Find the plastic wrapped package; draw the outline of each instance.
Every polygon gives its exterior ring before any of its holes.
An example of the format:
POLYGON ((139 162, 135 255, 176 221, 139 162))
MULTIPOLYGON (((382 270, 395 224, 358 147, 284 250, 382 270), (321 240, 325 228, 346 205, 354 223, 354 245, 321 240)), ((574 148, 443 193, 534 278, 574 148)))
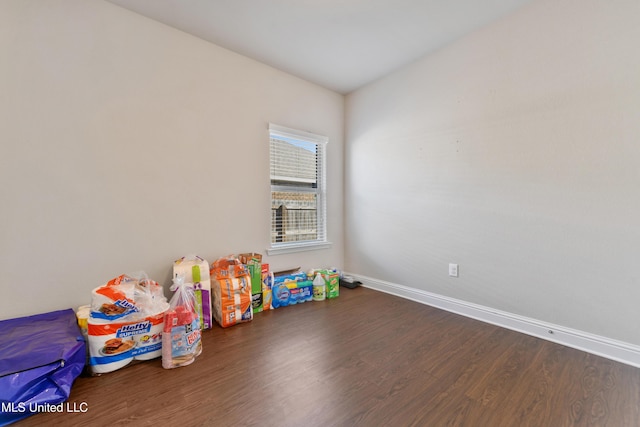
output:
POLYGON ((242 322, 247 322, 253 320, 251 279, 247 269, 236 257, 230 256, 216 260, 212 265, 211 271, 212 283, 212 293, 213 317, 220 326, 227 327, 235 325, 242 322))
POLYGON ((122 368, 135 360, 148 360, 161 356, 162 337, 164 314, 169 307, 161 286, 148 278, 143 271, 132 275, 121 275, 111 280, 104 285, 93 290, 90 316, 87 320, 88 328, 89 365, 93 374, 102 374, 122 368))
POLYGON ((194 292, 196 301, 196 309, 200 318, 201 329, 209 329, 212 325, 212 313, 210 267, 208 262, 202 258, 196 255, 187 255, 174 262, 173 269, 173 276, 183 276, 185 283, 193 283, 194 292))
POLYGON ((184 276, 177 276, 174 280, 171 290, 175 291, 169 303, 169 308, 164 317, 164 328, 162 334, 162 366, 166 369, 170 369, 188 365, 194 362, 196 357, 200 355, 202 351, 200 320, 196 308, 196 301, 192 283, 184 283, 184 276))
POLYGON ((307 274, 303 272, 299 272, 291 274, 275 276, 272 288, 272 308, 278 308, 305 302, 313 300, 313 288, 312 281, 308 280, 307 274))

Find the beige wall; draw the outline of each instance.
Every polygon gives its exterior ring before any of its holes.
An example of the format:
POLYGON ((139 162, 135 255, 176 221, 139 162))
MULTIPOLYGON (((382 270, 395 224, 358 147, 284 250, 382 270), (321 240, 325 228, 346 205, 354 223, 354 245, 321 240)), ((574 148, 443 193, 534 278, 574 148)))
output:
POLYGON ((120 274, 142 269, 159 282, 169 284, 172 260, 192 252, 211 260, 227 254, 247 251, 264 252, 269 243, 268 122, 328 136, 328 226, 332 249, 267 257, 274 268, 329 266, 343 266, 343 100, 342 96, 137 15, 106 2, 75 0, 5 0, 0 3, 0 135, 2 147, 0 161, 0 269, 1 279, 0 319, 87 304, 91 289, 120 274))
POLYGON ((637 267, 640 256, 640 85, 640 2, 627 0, 537 0, 504 19, 347 97, 346 111, 345 258, 348 271, 638 345, 640 274, 637 267), (448 263, 459 263, 460 278, 448 278, 448 263))

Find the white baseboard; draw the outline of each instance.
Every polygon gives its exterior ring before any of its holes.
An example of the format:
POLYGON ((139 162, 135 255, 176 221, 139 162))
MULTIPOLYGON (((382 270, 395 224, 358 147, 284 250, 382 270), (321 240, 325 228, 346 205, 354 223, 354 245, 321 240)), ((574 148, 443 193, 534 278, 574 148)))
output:
POLYGON ((345 273, 362 282, 364 287, 370 288, 478 320, 560 344, 600 356, 619 362, 640 368, 640 347, 629 343, 623 342, 552 324, 456 299, 405 286, 351 273, 345 273))

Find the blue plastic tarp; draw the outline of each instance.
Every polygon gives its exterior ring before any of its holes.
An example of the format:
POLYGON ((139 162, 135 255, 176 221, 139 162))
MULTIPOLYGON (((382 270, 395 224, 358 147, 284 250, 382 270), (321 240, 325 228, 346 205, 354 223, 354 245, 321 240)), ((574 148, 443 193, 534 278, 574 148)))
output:
POLYGON ((86 359, 86 343, 77 324, 74 310, 69 309, 9 320, 0 321, 0 426, 6 425, 37 412, 37 405, 62 403, 68 399, 73 382, 83 370, 86 359))

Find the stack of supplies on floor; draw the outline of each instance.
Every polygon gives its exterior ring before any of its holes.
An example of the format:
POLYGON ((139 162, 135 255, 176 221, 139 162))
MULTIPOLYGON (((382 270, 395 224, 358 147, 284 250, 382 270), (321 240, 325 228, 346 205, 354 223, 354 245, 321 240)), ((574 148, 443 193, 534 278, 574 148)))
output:
POLYGON ((121 368, 136 360, 147 360, 161 356, 162 337, 164 314, 169 307, 161 286, 141 272, 133 275, 121 275, 92 291, 91 311, 87 323, 88 340, 91 372, 95 374, 107 373, 121 368))
POLYGON ((246 266, 240 262, 240 260, 232 256, 220 258, 213 263, 211 267, 213 317, 220 326, 227 327, 243 322, 247 322, 253 320, 251 276, 246 266))

